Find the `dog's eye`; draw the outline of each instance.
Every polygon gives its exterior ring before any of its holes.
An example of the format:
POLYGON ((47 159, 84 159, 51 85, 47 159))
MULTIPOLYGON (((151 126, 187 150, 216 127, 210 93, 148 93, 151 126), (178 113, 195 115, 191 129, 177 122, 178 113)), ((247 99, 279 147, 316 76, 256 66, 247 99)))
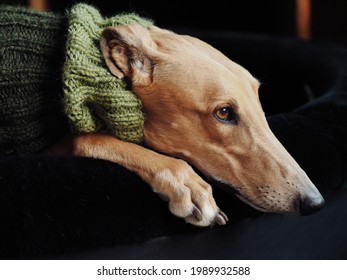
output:
POLYGON ((230 122, 234 124, 237 124, 236 114, 233 112, 232 108, 228 107, 222 107, 217 110, 216 110, 214 114, 217 119, 222 122, 230 122))

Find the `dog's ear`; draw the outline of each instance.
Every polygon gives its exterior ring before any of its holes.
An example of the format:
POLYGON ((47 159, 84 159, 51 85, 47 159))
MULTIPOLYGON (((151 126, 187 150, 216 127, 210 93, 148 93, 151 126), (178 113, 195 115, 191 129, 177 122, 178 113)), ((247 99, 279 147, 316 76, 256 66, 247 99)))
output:
POLYGON ((113 75, 119 78, 127 77, 135 85, 148 85, 152 80, 152 62, 149 55, 150 49, 153 48, 154 43, 151 38, 147 29, 144 28, 137 24, 125 25, 117 27, 107 27, 102 33, 100 44, 101 50, 107 66, 113 75))

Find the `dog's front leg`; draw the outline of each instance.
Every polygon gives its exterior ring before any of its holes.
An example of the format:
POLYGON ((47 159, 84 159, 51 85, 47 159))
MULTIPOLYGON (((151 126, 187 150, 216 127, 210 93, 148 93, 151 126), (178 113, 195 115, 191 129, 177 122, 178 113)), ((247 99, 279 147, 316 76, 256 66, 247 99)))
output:
POLYGON ((170 211, 175 215, 183 218, 189 223, 200 226, 207 226, 215 223, 223 225, 229 220, 224 213, 219 210, 212 195, 212 188, 199 176, 194 171, 185 161, 163 155, 138 145, 122 141, 112 136, 101 134, 84 134, 73 137, 72 153, 75 155, 96 158, 106 160, 117 163, 134 172, 152 187, 153 191, 168 199, 170 211))

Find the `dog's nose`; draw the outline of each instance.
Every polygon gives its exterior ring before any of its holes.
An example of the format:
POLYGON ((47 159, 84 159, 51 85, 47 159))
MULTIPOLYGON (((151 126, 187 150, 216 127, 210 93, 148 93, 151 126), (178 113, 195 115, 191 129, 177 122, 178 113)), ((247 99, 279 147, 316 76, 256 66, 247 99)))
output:
POLYGON ((300 214, 303 215, 309 215, 314 213, 318 211, 323 207, 325 203, 324 198, 318 193, 313 194, 315 195, 307 195, 303 197, 300 201, 300 214))

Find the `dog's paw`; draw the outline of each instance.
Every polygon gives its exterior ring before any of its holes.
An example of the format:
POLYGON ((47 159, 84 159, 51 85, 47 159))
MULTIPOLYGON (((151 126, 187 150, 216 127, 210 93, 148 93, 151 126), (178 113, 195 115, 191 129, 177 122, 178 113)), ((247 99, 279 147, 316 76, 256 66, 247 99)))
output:
POLYGON ((169 202, 169 209, 176 216, 184 218, 186 222, 198 226, 208 226, 216 224, 223 225, 228 221, 227 217, 217 206, 212 194, 212 187, 207 183, 184 161, 173 158, 169 165, 164 167, 156 173, 151 184, 154 190, 154 191, 167 198, 169 202))

